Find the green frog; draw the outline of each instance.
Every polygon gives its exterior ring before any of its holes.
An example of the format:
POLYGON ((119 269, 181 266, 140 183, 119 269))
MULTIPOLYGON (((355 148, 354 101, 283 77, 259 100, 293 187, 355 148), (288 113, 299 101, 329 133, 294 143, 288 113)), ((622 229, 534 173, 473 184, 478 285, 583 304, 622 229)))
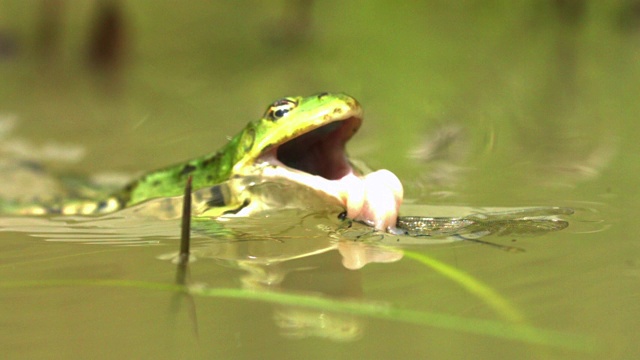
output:
POLYGON ((235 215, 247 216, 264 208, 264 204, 243 186, 234 186, 238 179, 258 178, 262 181, 291 182, 322 194, 338 202, 344 209, 344 217, 366 223, 377 230, 394 231, 403 194, 402 184, 394 174, 386 170, 368 172, 355 165, 346 154, 345 145, 359 129, 363 120, 363 112, 359 103, 353 98, 345 94, 325 92, 306 97, 286 97, 273 102, 260 119, 248 123, 242 131, 216 152, 146 174, 101 200, 66 200, 58 205, 23 207, 19 212, 29 214, 60 213, 65 214, 97 214, 110 212, 140 204, 153 199, 179 196, 183 192, 187 179, 191 177, 194 191, 209 188, 214 194, 208 204, 207 216, 235 215), (224 183, 228 186, 214 186, 224 183))

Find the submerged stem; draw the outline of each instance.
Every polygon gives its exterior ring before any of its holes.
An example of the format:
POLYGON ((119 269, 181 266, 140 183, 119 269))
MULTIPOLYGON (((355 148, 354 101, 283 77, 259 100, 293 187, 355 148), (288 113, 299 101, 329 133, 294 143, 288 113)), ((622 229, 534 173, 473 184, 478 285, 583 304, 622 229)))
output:
POLYGON ((186 183, 183 200, 182 220, 181 227, 181 238, 179 256, 179 265, 184 266, 188 263, 190 251, 190 241, 191 219, 191 200, 192 180, 192 176, 189 176, 186 183))

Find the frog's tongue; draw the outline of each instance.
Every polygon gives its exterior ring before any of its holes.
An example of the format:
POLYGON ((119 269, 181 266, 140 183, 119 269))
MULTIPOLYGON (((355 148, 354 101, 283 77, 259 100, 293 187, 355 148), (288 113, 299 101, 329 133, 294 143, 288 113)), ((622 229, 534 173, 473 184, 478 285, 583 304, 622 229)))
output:
POLYGON ((378 230, 387 231, 394 231, 398 213, 403 197, 403 187, 398 178, 388 170, 380 170, 361 177, 352 171, 338 179, 331 180, 315 175, 300 171, 293 171, 284 166, 271 166, 264 169, 263 176, 277 178, 285 178, 316 190, 321 191, 339 200, 345 208, 348 218, 364 222, 378 230))
POLYGON ((379 230, 393 230, 397 221, 398 211, 403 199, 403 188, 401 182, 394 174, 387 170, 381 170, 359 177, 352 173, 335 182, 337 186, 338 194, 346 208, 348 218, 362 221, 379 230))

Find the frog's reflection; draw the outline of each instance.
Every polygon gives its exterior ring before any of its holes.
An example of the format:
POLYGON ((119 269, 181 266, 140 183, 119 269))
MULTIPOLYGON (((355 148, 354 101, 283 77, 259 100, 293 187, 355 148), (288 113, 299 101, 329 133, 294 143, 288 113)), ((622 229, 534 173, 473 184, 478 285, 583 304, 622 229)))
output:
MULTIPOLYGON (((240 269, 243 273, 239 278, 243 291, 276 292, 351 301, 363 301, 362 273, 356 270, 368 264, 393 262, 402 259, 402 251, 397 248, 389 248, 364 241, 360 242, 339 238, 338 233, 327 233, 327 226, 337 228, 340 222, 335 213, 331 212, 302 215, 287 211, 281 211, 268 216, 256 217, 235 227, 235 221, 226 222, 225 231, 233 231, 233 239, 215 238, 197 241, 191 253, 197 259, 213 259, 224 266, 240 269), (265 234, 261 236, 252 235, 256 229, 267 229, 277 235, 265 234)), ((362 318, 352 315, 334 312, 329 309, 313 309, 303 306, 274 305, 273 318, 283 336, 294 338, 319 337, 337 341, 348 341, 358 339, 363 330, 362 318)), ((362 224, 361 231, 366 234, 371 230, 362 224)))
MULTIPOLYGON (((305 258, 299 258, 284 262, 265 265, 246 261, 234 264, 246 271, 245 275, 241 276, 241 282, 243 290, 267 292, 279 292, 349 301, 363 301, 362 272, 348 270, 342 266, 340 258, 335 251, 332 251, 305 258)), ((273 320, 283 336, 293 338, 317 337, 340 341, 348 341, 357 339, 363 334, 363 323, 362 318, 349 314, 333 312, 329 309, 309 308, 303 305, 299 306, 278 304, 273 306, 273 320)))

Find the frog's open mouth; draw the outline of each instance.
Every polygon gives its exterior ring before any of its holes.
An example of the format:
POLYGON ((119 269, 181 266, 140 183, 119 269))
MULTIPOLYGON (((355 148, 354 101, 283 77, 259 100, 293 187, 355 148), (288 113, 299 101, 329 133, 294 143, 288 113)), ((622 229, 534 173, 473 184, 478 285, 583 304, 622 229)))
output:
POLYGON ((363 121, 359 114, 351 112, 343 118, 336 118, 331 122, 312 129, 271 147, 257 158, 261 177, 269 179, 285 179, 324 193, 337 200, 344 206, 346 217, 367 223, 379 230, 392 229, 395 225, 399 207, 402 201, 403 193, 402 186, 398 178, 389 171, 381 170, 364 175, 357 173, 346 156, 345 144, 357 131, 363 121))
POLYGON ((335 180, 340 179, 353 172, 345 152, 345 144, 357 131, 362 121, 359 117, 353 116, 342 120, 337 120, 314 129, 298 136, 280 145, 273 150, 270 163, 280 165, 312 175, 319 176, 328 180, 335 180))

